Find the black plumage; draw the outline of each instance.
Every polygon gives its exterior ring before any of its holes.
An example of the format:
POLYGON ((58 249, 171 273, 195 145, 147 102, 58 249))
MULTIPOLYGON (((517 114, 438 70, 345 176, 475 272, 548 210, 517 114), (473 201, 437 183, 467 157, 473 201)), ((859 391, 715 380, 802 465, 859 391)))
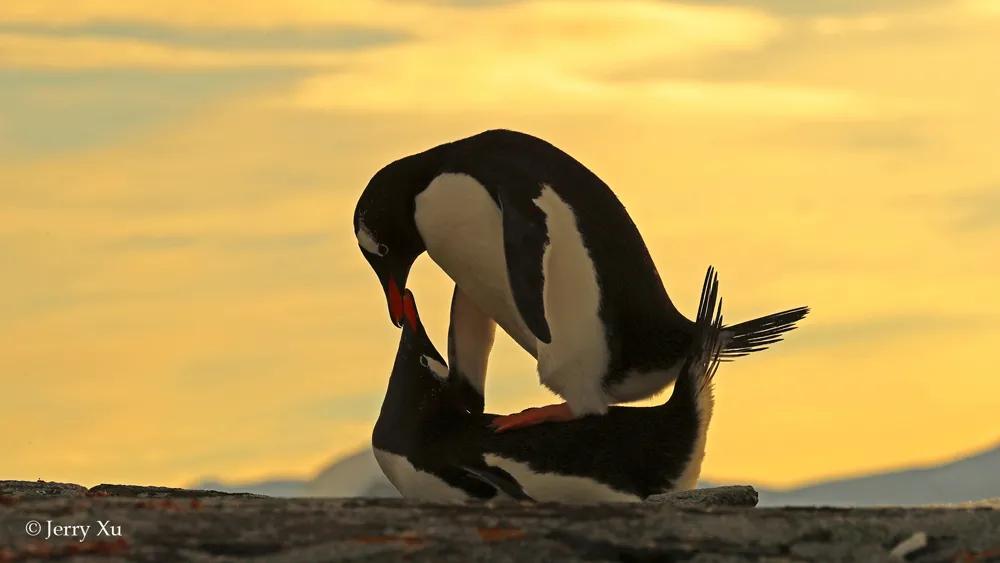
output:
POLYGON ((490 454, 529 466, 533 473, 584 478, 639 499, 678 487, 678 479, 693 462, 700 465, 701 455, 711 410, 711 383, 720 359, 721 315, 717 300, 717 280, 713 269, 709 269, 696 323, 698 337, 685 355, 684 365, 670 399, 661 405, 650 407, 611 407, 605 415, 584 417, 558 424, 543 424, 497 435, 489 425, 495 415, 469 412, 456 402, 451 387, 462 383, 453 372, 444 380, 428 369, 422 356, 444 363, 418 319, 411 294, 406 293, 411 317, 404 326, 386 397, 373 434, 373 447, 405 457, 416 469, 435 476, 473 498, 492 498, 500 492, 518 499, 533 494, 500 466, 487 464, 486 456, 490 454))
MULTIPOLYGON (((448 173, 469 176, 488 193, 502 217, 503 254, 514 306, 534 338, 514 337, 529 352, 537 355, 535 342, 546 344, 553 339, 545 306, 544 256, 549 241, 545 215, 535 201, 548 187, 572 210, 575 224, 594 271, 600 294, 597 312, 607 350, 607 361, 594 376, 600 380, 574 383, 581 387, 598 385, 607 404, 640 399, 669 385, 697 335, 697 325, 679 312, 668 295, 658 271, 639 232, 625 208, 605 182, 576 159, 546 141, 527 134, 505 130, 491 130, 397 160, 375 174, 358 201, 354 224, 356 231, 363 228, 390 251, 382 257, 363 251, 385 287, 404 287, 411 263, 427 249, 414 222, 415 201, 434 179, 448 173), (642 378, 647 380, 640 385, 628 385, 642 378)), ((799 307, 723 328, 721 357, 728 360, 761 350, 777 342, 809 312, 807 307, 799 307)), ((465 285, 485 277, 481 274, 454 281, 471 296, 477 293, 465 285)), ((590 343, 576 342, 562 349, 585 349, 590 343)), ((464 264, 464 270, 474 269, 477 264, 464 264)), ((544 383, 546 376, 540 363, 540 375, 544 383)), ((485 313, 499 317, 482 304, 485 313)), ((460 214, 467 210, 457 208, 450 212, 460 214)), ((460 245, 466 242, 457 238, 452 244, 460 245)))

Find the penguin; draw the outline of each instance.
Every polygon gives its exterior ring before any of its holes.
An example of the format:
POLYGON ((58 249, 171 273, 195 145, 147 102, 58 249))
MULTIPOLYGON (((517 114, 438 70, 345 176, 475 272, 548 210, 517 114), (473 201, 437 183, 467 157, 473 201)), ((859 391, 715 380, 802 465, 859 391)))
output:
POLYGON ((699 477, 713 405, 712 382, 720 360, 721 311, 716 305, 718 287, 714 271, 709 269, 696 322, 699 335, 685 355, 673 393, 667 402, 653 407, 612 406, 604 416, 589 416, 558 424, 534 424, 515 433, 494 433, 491 424, 496 415, 470 412, 455 400, 451 387, 462 380, 443 361, 420 322, 412 293, 405 289, 401 298, 403 330, 386 395, 371 441, 377 461, 385 474, 404 497, 435 501, 503 498, 507 499, 585 503, 594 502, 636 502, 656 493, 694 488, 699 477))
MULTIPOLYGON (((539 381, 566 402, 497 418, 498 432, 548 421, 566 421, 589 414, 604 414, 610 405, 652 397, 676 379, 696 333, 696 324, 679 312, 670 299, 640 233, 620 201, 600 178, 565 152, 537 137, 509 130, 491 130, 407 156, 385 166, 373 176, 357 202, 353 225, 361 252, 381 282, 392 323, 401 327, 403 317, 402 298, 411 264, 425 251, 455 282, 448 355, 454 371, 465 379, 469 409, 483 409, 474 398, 483 396, 486 368, 497 324, 536 359, 539 381)), ((723 360, 744 356, 780 341, 809 311, 805 306, 725 327, 721 335, 723 360)))
POLYGON ((464 423, 471 415, 460 408, 447 384, 449 376, 445 362, 430 341, 417 315, 412 293, 404 289, 399 302, 400 317, 404 324, 388 386, 372 436, 372 446, 378 465, 403 497, 441 501, 445 500, 490 499, 498 496, 520 500, 531 500, 512 476, 503 470, 486 463, 481 454, 462 445, 464 423))

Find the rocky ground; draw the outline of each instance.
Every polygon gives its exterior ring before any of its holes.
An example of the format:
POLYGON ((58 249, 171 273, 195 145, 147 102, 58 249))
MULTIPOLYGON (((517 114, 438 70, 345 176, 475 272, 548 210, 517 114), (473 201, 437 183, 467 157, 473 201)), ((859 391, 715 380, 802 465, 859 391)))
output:
POLYGON ((59 483, 0 481, 0 561, 42 560, 135 561, 221 561, 259 558, 269 561, 431 561, 436 563, 482 561, 792 561, 832 560, 853 561, 1000 561, 1000 511, 990 507, 845 509, 817 508, 755 508, 756 494, 750 487, 731 487, 665 495, 650 503, 579 506, 505 503, 434 504, 393 499, 281 499, 166 488, 105 485, 91 488, 59 483))

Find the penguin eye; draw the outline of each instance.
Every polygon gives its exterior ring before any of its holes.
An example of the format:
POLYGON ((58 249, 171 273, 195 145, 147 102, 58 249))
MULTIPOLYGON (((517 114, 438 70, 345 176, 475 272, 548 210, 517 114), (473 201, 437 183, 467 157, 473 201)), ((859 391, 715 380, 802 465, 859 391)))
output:
POLYGON ((372 232, 366 227, 363 221, 359 220, 356 235, 360 247, 366 252, 380 256, 385 256, 388 252, 388 246, 378 243, 372 232))
POLYGON ((427 369, 436 377, 441 380, 448 380, 448 368, 446 366, 436 359, 422 354, 419 360, 421 365, 427 369))

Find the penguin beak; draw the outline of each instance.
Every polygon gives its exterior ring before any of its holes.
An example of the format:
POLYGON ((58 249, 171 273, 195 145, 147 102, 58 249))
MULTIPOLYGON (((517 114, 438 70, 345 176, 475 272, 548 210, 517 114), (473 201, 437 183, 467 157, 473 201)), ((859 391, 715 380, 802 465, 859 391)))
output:
POLYGON ((402 304, 403 316, 409 329, 415 333, 419 333, 422 329, 422 325, 420 322, 413 295, 408 289, 405 289, 402 298, 402 304))
MULTIPOLYGON (((407 288, 402 291, 402 317, 401 321, 402 331, 401 344, 407 343, 414 348, 423 352, 427 349, 429 344, 422 323, 420 322, 413 295, 407 288)), ((433 348, 432 343, 429 348, 433 348)))
POLYGON ((385 294, 391 321, 397 327, 402 327, 403 315, 403 301, 402 294, 394 278, 390 277, 384 285, 385 294))
POLYGON ((403 296, 409 271, 409 265, 400 266, 392 261, 373 255, 365 254, 367 259, 378 277, 383 288, 391 322, 397 327, 401 327, 404 320, 404 301, 403 296))

